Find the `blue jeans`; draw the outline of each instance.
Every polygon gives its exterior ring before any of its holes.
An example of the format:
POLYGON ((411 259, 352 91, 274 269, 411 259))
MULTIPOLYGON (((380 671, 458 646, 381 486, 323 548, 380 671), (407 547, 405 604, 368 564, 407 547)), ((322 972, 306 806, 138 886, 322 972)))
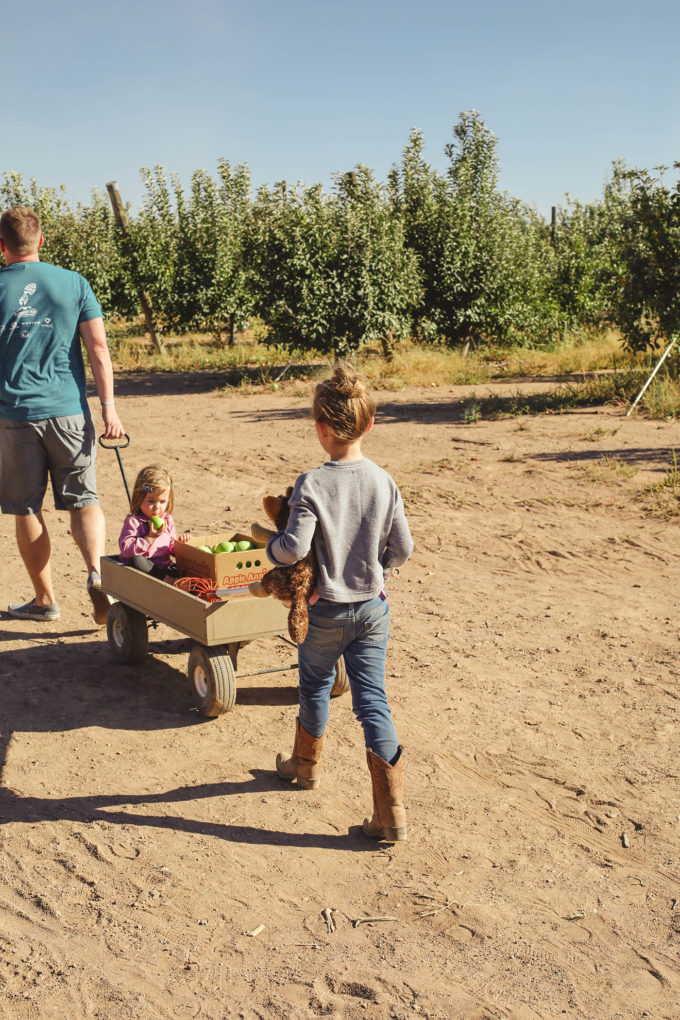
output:
POLYGON ((378 597, 367 601, 354 603, 334 603, 322 600, 309 607, 309 630, 305 640, 298 648, 299 686, 299 716, 302 727, 315 739, 323 735, 329 718, 330 694, 334 682, 336 661, 343 655, 351 690, 353 709, 363 728, 366 747, 391 764, 398 754, 398 740, 385 691, 385 663, 389 629, 389 607, 386 599, 378 597))

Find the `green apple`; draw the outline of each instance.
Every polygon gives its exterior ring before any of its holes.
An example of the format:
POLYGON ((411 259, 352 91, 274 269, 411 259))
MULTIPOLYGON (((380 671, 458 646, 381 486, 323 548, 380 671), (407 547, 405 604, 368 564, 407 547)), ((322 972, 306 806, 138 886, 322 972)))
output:
POLYGON ((243 540, 237 542, 235 548, 239 551, 246 551, 252 549, 252 543, 248 541, 243 540))
POLYGON ((214 547, 214 553, 230 553, 234 551, 234 543, 227 541, 223 541, 214 547))
POLYGON ((196 548, 202 551, 207 552, 212 554, 212 550, 209 546, 205 545, 200 545, 196 548))
POLYGON ((150 520, 154 530, 158 531, 163 525, 163 519, 157 516, 151 516, 150 520))

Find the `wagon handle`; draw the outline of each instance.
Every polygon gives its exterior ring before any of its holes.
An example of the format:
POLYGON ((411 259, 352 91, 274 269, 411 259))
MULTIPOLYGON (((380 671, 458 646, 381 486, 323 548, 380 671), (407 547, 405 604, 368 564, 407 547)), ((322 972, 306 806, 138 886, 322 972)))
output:
POLYGON ((113 439, 109 440, 110 446, 105 441, 106 436, 101 435, 98 440, 99 444, 105 449, 124 449, 130 445, 130 436, 124 433, 124 438, 120 436, 120 441, 113 439), (122 442, 123 438, 127 441, 122 442))
POLYGON ((130 438, 126 433, 124 436, 125 442, 110 439, 109 443, 105 443, 105 438, 102 434, 98 440, 103 449, 111 449, 115 451, 129 504, 131 501, 131 496, 121 458, 119 450, 127 448, 130 444, 130 438))

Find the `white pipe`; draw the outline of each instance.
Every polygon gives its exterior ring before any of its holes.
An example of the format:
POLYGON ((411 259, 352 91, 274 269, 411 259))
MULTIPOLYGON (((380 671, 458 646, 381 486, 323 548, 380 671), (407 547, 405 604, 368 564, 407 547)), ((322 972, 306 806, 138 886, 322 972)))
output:
POLYGON ((653 379, 656 373, 669 353, 671 349, 678 339, 677 335, 675 335, 661 357, 645 384, 628 411, 626 416, 629 416, 632 412, 640 399, 653 379))

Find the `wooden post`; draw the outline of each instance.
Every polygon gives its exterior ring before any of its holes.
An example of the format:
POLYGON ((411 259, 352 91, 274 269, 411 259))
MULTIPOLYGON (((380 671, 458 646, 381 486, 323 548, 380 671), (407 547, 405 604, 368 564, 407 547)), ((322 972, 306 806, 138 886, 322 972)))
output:
MULTIPOLYGON (((116 181, 111 181, 106 186, 114 214, 123 235, 124 246, 135 268, 134 251, 128 226, 126 214, 116 181)), ((160 353, 164 353, 164 346, 156 331, 152 311, 150 297, 142 287, 138 287, 138 294, 144 315, 146 326, 156 350, 160 353)))
POLYGON ((552 205, 551 210, 551 242, 554 248, 555 243, 556 229, 556 207, 552 205))

